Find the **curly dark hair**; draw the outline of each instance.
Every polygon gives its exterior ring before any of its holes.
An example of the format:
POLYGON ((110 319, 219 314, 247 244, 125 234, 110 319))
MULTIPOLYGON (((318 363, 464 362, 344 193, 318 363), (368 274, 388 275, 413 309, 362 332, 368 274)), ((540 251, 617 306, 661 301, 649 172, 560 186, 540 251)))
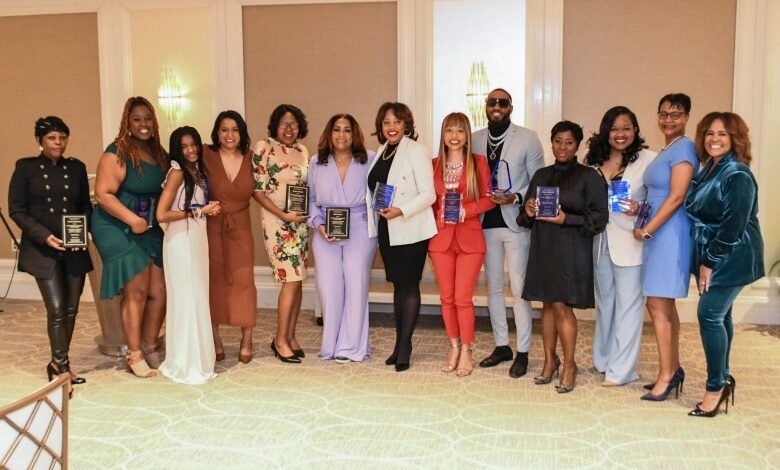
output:
POLYGON ((568 120, 564 120, 559 122, 554 125, 551 131, 551 143, 555 136, 555 135, 559 133, 570 132, 574 138, 577 144, 578 149, 580 144, 583 139, 583 132, 582 127, 578 124, 568 120))
POLYGON ((371 135, 375 135, 380 144, 384 144, 387 140, 382 133, 382 122, 387 112, 391 111, 399 120, 404 122, 404 135, 413 140, 417 140, 418 136, 415 130, 414 119, 413 113, 406 104, 398 102, 385 102, 380 106, 375 119, 375 132, 371 135))
POLYGON ((588 147, 588 152, 585 157, 585 162, 590 165, 600 166, 609 159, 611 148, 609 141, 609 137, 610 131, 616 119, 620 116, 627 116, 631 122, 634 129, 634 141, 622 153, 622 166, 624 167, 637 160, 639 152, 643 149, 649 147, 645 144, 645 140, 641 137, 640 130, 636 116, 630 109, 624 106, 616 106, 609 109, 604 115, 601 121, 598 132, 594 133, 589 139, 587 143, 588 147))
POLYGON ((219 137, 219 129, 224 119, 231 119, 235 121, 239 131, 240 137, 240 141, 238 147, 242 154, 246 154, 251 144, 251 139, 248 133, 247 125, 241 114, 233 110, 227 110, 219 113, 215 120, 211 134, 212 144, 208 146, 214 151, 218 151, 220 146, 219 137))
POLYGON ((335 115, 330 118, 325 127, 318 143, 317 164, 322 165, 327 165, 328 159, 332 152, 332 132, 336 122, 340 119, 345 119, 350 123, 352 138, 352 143, 351 150, 353 159, 360 164, 365 164, 368 160, 365 146, 363 133, 361 128, 353 116, 345 113, 335 115))
POLYGON ((298 132, 298 139, 304 139, 308 134, 308 123, 305 114, 296 106, 289 104, 280 104, 271 113, 267 127, 269 137, 277 140, 279 124, 283 116, 288 112, 292 114, 299 127, 298 132))
POLYGON ((660 111, 661 107, 664 102, 669 102, 672 108, 677 107, 682 108, 686 114, 689 114, 692 106, 691 102, 691 98, 687 95, 683 93, 672 93, 664 95, 659 101, 657 111, 661 112, 660 111))

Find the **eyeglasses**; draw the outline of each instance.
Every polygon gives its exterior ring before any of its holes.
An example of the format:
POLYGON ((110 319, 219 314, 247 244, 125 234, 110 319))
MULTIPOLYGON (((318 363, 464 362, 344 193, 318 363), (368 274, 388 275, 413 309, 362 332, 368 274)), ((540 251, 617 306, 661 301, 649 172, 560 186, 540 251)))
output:
POLYGON ((280 122, 278 127, 279 129, 283 129, 298 130, 299 128, 299 124, 295 122, 291 123, 288 123, 280 122))
POLYGON ((493 107, 497 106, 501 108, 508 108, 511 104, 511 100, 506 98, 488 98, 484 101, 487 107, 493 107))
POLYGON ((664 121, 668 118, 672 120, 672 121, 676 121, 687 115, 687 113, 681 112, 670 112, 672 113, 662 111, 657 113, 658 115, 659 120, 664 121))

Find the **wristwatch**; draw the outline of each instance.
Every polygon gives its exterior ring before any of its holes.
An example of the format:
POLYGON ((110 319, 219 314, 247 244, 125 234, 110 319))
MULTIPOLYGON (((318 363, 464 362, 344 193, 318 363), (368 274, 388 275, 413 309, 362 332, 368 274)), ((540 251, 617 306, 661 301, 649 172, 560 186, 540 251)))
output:
POLYGON ((516 204, 514 205, 520 204, 521 200, 520 199, 520 195, 517 193, 515 193, 514 196, 515 196, 513 202, 512 200, 512 204, 516 204))
POLYGON ((653 237, 653 235, 649 233, 644 229, 642 229, 641 235, 644 240, 651 240, 653 237))

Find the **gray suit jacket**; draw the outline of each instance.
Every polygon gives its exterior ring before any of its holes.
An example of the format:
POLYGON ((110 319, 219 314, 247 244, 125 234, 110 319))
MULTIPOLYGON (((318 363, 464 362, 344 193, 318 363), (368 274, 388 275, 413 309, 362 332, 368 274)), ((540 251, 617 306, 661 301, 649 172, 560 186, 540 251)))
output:
MULTIPOLYGON (((512 184, 511 191, 520 195, 521 205, 507 204, 500 206, 505 223, 510 230, 517 232, 525 229, 517 225, 516 220, 526 195, 526 191, 533 175, 536 171, 544 166, 544 154, 540 140, 534 131, 514 124, 510 124, 502 149, 500 157, 508 163, 512 184)), ((488 128, 473 133, 473 152, 487 156, 487 150, 488 128)))

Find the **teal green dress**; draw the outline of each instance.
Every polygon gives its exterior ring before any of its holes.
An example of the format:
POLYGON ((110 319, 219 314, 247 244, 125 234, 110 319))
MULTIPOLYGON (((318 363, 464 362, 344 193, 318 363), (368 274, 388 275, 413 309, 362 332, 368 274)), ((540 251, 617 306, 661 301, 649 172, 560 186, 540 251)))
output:
MULTIPOLYGON (((121 293, 125 284, 145 269, 151 262, 162 268, 163 264, 162 250, 163 232, 154 216, 153 227, 143 234, 133 234, 128 225, 109 214, 97 205, 92 214, 91 230, 94 242, 102 258, 103 268, 100 295, 100 299, 110 299, 121 293)), ((152 198, 156 205, 160 196, 165 174, 159 165, 141 162, 142 170, 140 176, 129 159, 125 178, 115 196, 128 208, 132 208, 135 200, 139 198, 152 198)), ((106 149, 107 153, 117 153, 116 145, 112 144, 106 149)))

